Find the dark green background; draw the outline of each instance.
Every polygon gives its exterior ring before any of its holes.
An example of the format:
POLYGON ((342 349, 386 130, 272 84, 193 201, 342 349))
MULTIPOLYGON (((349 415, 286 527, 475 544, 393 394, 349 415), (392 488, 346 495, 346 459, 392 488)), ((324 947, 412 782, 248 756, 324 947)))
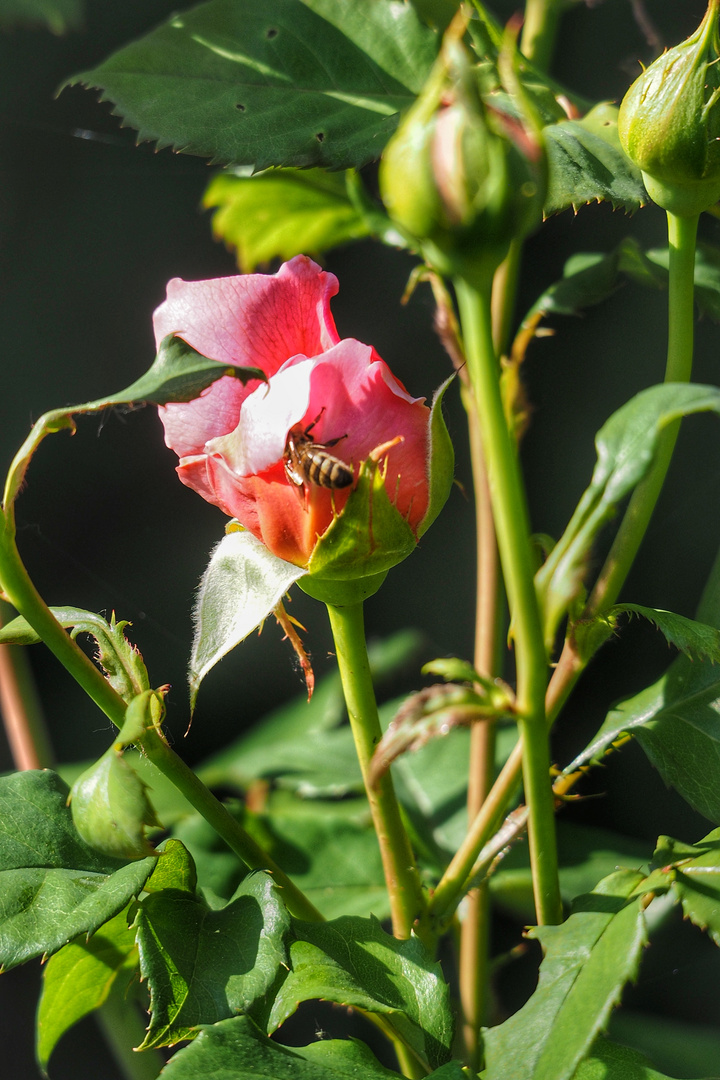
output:
MULTIPOLYGON (((91 0, 84 29, 59 39, 42 30, 13 29, 0 36, 0 341, 1 345, 0 460, 4 469, 34 419, 50 407, 100 397, 127 385, 150 365, 154 352, 150 318, 171 277, 202 278, 233 273, 233 258, 211 238, 210 217, 198 207, 211 170, 200 160, 134 146, 134 138, 90 92, 74 88, 53 99, 57 84, 186 5, 155 0, 91 0)), ((223 534, 224 515, 178 483, 158 418, 151 409, 80 420, 77 435, 55 435, 39 451, 18 504, 19 546, 46 601, 84 607, 129 619, 155 685, 171 683, 168 726, 178 749, 195 762, 301 688, 289 649, 270 622, 208 676, 188 738, 184 670, 190 646, 192 595, 211 548, 223 534)), ((593 469, 593 433, 611 412, 641 388, 662 378, 665 345, 664 298, 629 285, 583 317, 553 322, 557 334, 533 344, 525 371, 534 415, 524 445, 534 529, 559 534, 593 469)), ((624 598, 691 616, 719 540, 720 435, 716 421, 702 417, 686 424, 673 473, 624 598)), ((472 653, 473 599, 473 512, 459 487, 414 557, 392 572, 381 593, 367 604, 368 630, 375 638, 412 624, 427 634, 427 656, 472 653)), ((372 343, 413 393, 430 396, 449 366, 431 330, 432 304, 424 286, 406 308, 398 304, 412 264, 405 256, 365 243, 329 255, 326 266, 341 279, 333 309, 341 335, 372 343)), ((618 99, 652 53, 633 17, 630 1, 610 0, 590 7, 577 2, 563 22, 554 74, 592 99, 618 99)), ((659 831, 695 841, 709 826, 663 786, 635 747, 616 759, 594 784, 602 798, 571 810, 574 818, 609 825, 652 844, 659 831)), ((636 624, 598 658, 564 716, 554 749, 560 762, 578 749, 612 702, 657 678, 671 657, 655 632, 636 624)), ((628 230, 648 245, 663 244, 663 216, 652 208, 631 220, 600 205, 551 220, 527 246, 519 312, 561 273, 564 260, 576 250, 609 250, 628 230)), ((673 989, 683 987, 672 1007, 682 1019, 718 1022, 717 960, 673 923, 671 937, 681 942, 681 955, 644 968, 636 1003, 662 1012, 673 989)), ((112 739, 108 724, 39 646, 31 656, 59 761, 97 757, 112 739)), ((0 1047, 15 1047, 8 1080, 34 1080, 31 1025, 36 966, 0 978, 0 1047)), ((85 1024, 58 1049, 53 1076, 115 1078, 113 1067, 79 1059, 95 1052, 93 1025, 85 1024)), ((649 0, 645 5, 663 43, 672 44, 696 27, 705 3, 649 0)), ((318 674, 327 669, 330 644, 323 608, 298 595, 291 610, 305 625, 318 674)), ((718 327, 699 324, 696 379, 719 383, 718 327)), ((471 490, 461 410, 452 390, 448 418, 458 451, 458 480, 471 490)), ((720 243, 720 223, 703 222, 704 238, 720 243)), ((497 3, 497 14, 510 16, 517 4, 497 3)), ((0 768, 12 767, 2 744, 0 768)))

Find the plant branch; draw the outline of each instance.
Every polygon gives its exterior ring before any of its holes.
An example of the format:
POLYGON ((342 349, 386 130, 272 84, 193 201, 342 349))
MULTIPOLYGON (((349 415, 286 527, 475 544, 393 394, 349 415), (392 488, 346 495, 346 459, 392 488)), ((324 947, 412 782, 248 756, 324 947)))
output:
POLYGON ((411 846, 402 819, 390 774, 385 772, 373 786, 369 777, 370 763, 375 749, 382 735, 366 649, 362 602, 341 606, 327 605, 344 693, 357 753, 380 849, 390 900, 394 935, 399 938, 409 938, 413 932, 424 938, 425 899, 411 846))
POLYGON ((559 922, 562 917, 558 878, 552 795, 550 786, 548 732, 545 720, 546 661, 540 614, 535 590, 529 521, 516 446, 506 422, 499 382, 500 372, 492 338, 490 309, 491 277, 488 273, 486 282, 475 285, 461 278, 455 282, 469 372, 479 418, 489 479, 494 520, 516 647, 517 688, 517 714, 523 741, 523 773, 530 818, 529 830, 531 862, 537 916, 539 924, 559 922))

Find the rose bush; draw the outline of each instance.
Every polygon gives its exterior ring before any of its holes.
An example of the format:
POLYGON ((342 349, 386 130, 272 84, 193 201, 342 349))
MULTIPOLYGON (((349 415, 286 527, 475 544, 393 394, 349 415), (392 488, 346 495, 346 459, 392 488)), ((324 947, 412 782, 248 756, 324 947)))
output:
MULTIPOLYGON (((287 435, 294 428, 311 429, 310 438, 322 446, 339 439, 330 452, 353 469, 356 483, 362 463, 384 445, 398 440, 381 452, 385 492, 416 540, 428 526, 447 496, 453 467, 445 448, 439 482, 432 477, 433 411, 420 399, 411 397, 373 348, 353 339, 340 340, 328 305, 337 290, 337 279, 304 256, 296 256, 274 275, 252 274, 195 282, 174 279, 168 285, 166 301, 155 311, 154 326, 158 344, 167 334, 176 333, 201 354, 231 365, 260 367, 269 383, 256 380, 245 385, 230 376, 222 377, 197 399, 186 404, 171 404, 160 410, 167 444, 179 457, 178 473, 182 481, 243 525, 281 559, 307 568, 318 544, 351 498, 352 487, 333 491, 310 482, 299 489, 285 474, 287 435)), ((383 537, 374 535, 373 544, 383 545, 383 537)))

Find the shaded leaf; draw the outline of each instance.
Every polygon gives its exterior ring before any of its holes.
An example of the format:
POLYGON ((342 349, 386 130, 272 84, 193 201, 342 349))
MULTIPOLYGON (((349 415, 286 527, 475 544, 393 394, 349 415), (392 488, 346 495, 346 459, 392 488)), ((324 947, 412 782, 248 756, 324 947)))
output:
POLYGON ((300 253, 315 257, 339 245, 370 235, 370 229, 348 196, 344 174, 315 169, 274 169, 250 176, 220 173, 210 182, 203 199, 204 206, 216 209, 212 219, 214 236, 236 252, 239 267, 245 273, 276 258, 287 260, 300 253))
POLYGON ((5 29, 18 25, 41 25, 56 34, 62 34, 70 30, 77 29, 82 25, 83 7, 82 0, 0 0, 0 28, 5 29))
POLYGON ((584 204, 592 202, 609 201, 613 207, 632 212, 649 202, 639 170, 622 151, 617 133, 617 108, 604 102, 596 106, 580 120, 570 120, 548 125, 543 129, 548 165, 548 187, 544 209, 546 216, 571 208, 576 211, 584 204))
POLYGON ((290 918, 269 875, 258 872, 249 874, 240 884, 232 901, 220 910, 212 910, 200 899, 187 892, 167 890, 150 895, 139 905, 135 923, 142 975, 148 982, 151 995, 151 1021, 142 1048, 170 1045, 194 1035, 197 1025, 216 1022, 241 1012, 264 1011, 263 1002, 287 962, 286 936, 289 930, 290 918))
MULTIPOLYGON (((610 1027, 611 1037, 643 1054, 647 1055, 671 1077, 687 1075, 708 1077, 714 1075, 717 1080, 717 1064, 720 1059, 720 1034, 716 1026, 684 1022, 665 1015, 661 1016, 623 1008, 614 1013, 610 1027)), ((651 1071, 648 1078, 641 1073, 638 1080, 657 1080, 651 1071)), ((621 1074, 618 1080, 625 1080, 625 1075, 621 1074)))
MULTIPOLYGON (((305 1047, 285 1047, 267 1038, 248 1017, 236 1017, 203 1029, 194 1042, 173 1056, 162 1074, 169 1080, 196 1080, 200 1076, 210 1080, 323 1080, 401 1080, 399 1074, 382 1066, 365 1044, 355 1040, 331 1040, 318 1042, 305 1047)), ((429 1080, 464 1080, 464 1074, 459 1063, 451 1063, 430 1074, 429 1080)))
POLYGON ((601 1036, 596 1039, 589 1057, 581 1063, 572 1080, 673 1080, 668 1075, 655 1070, 645 1056, 636 1050, 619 1044, 601 1036))
POLYGON ((596 1037, 606 1027, 612 1007, 618 1003, 625 983, 635 978, 646 937, 640 900, 631 896, 644 876, 630 871, 619 871, 601 882, 592 893, 578 899, 570 916, 563 925, 532 928, 529 936, 540 940, 544 950, 537 989, 527 1003, 503 1024, 485 1031, 486 1069, 484 1076, 489 1080, 503 1080, 510 1076, 533 1080, 569 1080, 586 1056, 596 1037))
POLYGON ((670 878, 672 891, 679 898, 684 916, 709 935, 716 945, 720 945, 720 829, 716 829, 692 847, 678 842, 669 837, 660 837, 653 861, 653 866, 666 871, 670 878))
POLYGON ((655 264, 632 237, 625 237, 615 249, 608 254, 582 252, 574 255, 567 261, 563 269, 563 277, 546 289, 529 311, 524 321, 528 322, 538 314, 549 315, 554 314, 573 315, 608 298, 618 287, 621 275, 625 274, 645 285, 659 289, 667 287, 667 274, 655 264))
POLYGON ((68 787, 55 773, 45 770, 13 774, 0 778, 0 967, 9 968, 34 957, 53 953, 82 933, 91 934, 119 912, 140 892, 156 863, 154 856, 127 864, 99 854, 82 841, 74 827, 67 803, 68 787))
MULTIPOLYGON (((701 313, 711 318, 716 322, 720 321, 720 250, 717 246, 700 241, 696 247, 694 274, 695 288, 695 301, 701 313)), ((647 258, 667 274, 669 262, 669 252, 667 248, 647 250, 647 258)))
MULTIPOLYGON (((334 672, 320 680, 310 703, 302 694, 271 713, 255 727, 199 767, 199 775, 208 786, 232 787, 243 793, 255 780, 272 780, 279 786, 297 791, 305 797, 335 797, 364 790, 349 724, 339 675, 334 672)), ((388 683, 415 666, 423 639, 414 631, 403 631, 391 637, 369 643, 369 663, 377 694, 381 697, 388 683)))
POLYGON ((175 16, 143 38, 119 50, 93 70, 76 76, 65 85, 81 82, 102 91, 102 98, 111 100, 126 124, 138 129, 138 139, 226 163, 250 165, 259 170, 272 166, 343 168, 358 166, 378 157, 395 128, 400 111, 411 104, 427 76, 437 48, 437 36, 421 23, 410 4, 369 0, 267 0, 260 8, 254 0, 213 0, 175 16))
POLYGON ((127 911, 125 910, 106 923, 88 940, 82 935, 55 953, 44 967, 42 989, 37 1015, 36 1050, 39 1065, 45 1070, 53 1050, 62 1035, 86 1015, 100 1007, 114 988, 123 990, 134 977, 138 962, 134 933, 127 925, 127 911))
POLYGON ((268 1031, 272 1032, 294 1013, 301 1001, 321 999, 359 1007, 369 1012, 387 1015, 405 1042, 433 1068, 449 1061, 453 1034, 453 1023, 448 989, 438 964, 432 962, 418 939, 399 941, 384 932, 376 919, 345 917, 326 923, 309 923, 292 920, 296 938, 290 948, 292 970, 278 992, 268 1023, 268 1031))
POLYGON ((189 671, 190 703, 193 710, 201 682, 214 665, 269 616, 290 586, 308 571, 278 558, 247 530, 228 532, 213 551, 198 591, 194 615, 195 631, 189 671))
POLYGON ((245 818, 243 824, 327 919, 336 919, 344 915, 371 916, 386 920, 390 914, 389 901, 376 834, 373 830, 365 800, 358 800, 336 809, 334 804, 315 800, 307 801, 287 796, 271 801, 267 814, 245 818))
POLYGON ((667 611, 645 607, 634 604, 620 604, 611 609, 611 615, 626 612, 639 615, 650 621, 665 637, 668 642, 691 659, 695 657, 717 663, 720 659, 720 631, 703 623, 667 611))
POLYGON ((582 586, 583 571, 597 533, 613 515, 618 504, 642 478, 651 466, 661 432, 672 422, 690 414, 707 411, 720 412, 720 389, 696 384, 666 383, 643 390, 613 414, 596 435, 597 461, 590 484, 581 498, 566 530, 536 575, 536 585, 543 608, 545 642, 549 652, 552 648, 558 624, 582 586))
MULTIPOLYGON (((598 881, 609 875, 620 866, 643 870, 649 862, 649 848, 645 842, 633 839, 607 829, 577 824, 560 818, 557 823, 558 861, 561 898, 568 908, 575 897, 590 892, 598 881)), ((528 848, 524 841, 515 845, 503 859, 498 869, 489 879, 491 893, 496 904, 523 923, 531 923, 534 918, 534 900, 528 848)))

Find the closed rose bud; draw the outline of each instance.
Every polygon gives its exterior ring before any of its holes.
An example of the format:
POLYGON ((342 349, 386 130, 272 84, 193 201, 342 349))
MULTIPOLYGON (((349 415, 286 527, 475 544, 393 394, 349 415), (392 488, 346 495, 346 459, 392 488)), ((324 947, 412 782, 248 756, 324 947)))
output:
POLYGON ((442 55, 425 87, 386 148, 380 166, 380 192, 390 216, 417 239, 427 261, 445 275, 471 272, 474 265, 495 266, 503 259, 512 240, 524 237, 540 220, 544 187, 544 161, 541 145, 530 136, 521 121, 485 105, 480 97, 476 72, 464 47, 459 41, 445 42, 442 55))
POLYGON ((694 216, 713 205, 720 197, 720 40, 718 34, 718 8, 720 0, 711 0, 704 18, 696 32, 681 44, 667 51, 643 72, 626 93, 619 112, 618 130, 623 150, 642 171, 644 182, 652 199, 666 210, 678 216, 694 216))

